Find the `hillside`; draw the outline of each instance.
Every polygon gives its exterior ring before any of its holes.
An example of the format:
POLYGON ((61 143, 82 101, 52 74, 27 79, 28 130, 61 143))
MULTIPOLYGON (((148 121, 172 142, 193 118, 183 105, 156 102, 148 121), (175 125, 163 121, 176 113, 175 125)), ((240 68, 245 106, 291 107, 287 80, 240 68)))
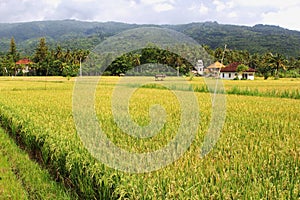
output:
POLYGON ((277 26, 265 25, 256 25, 252 27, 232 25, 222 25, 215 22, 208 22, 204 23, 195 23, 183 25, 175 26, 168 26, 186 34, 190 36, 199 42, 199 43, 208 45, 213 49, 224 46, 225 43, 232 49, 243 50, 247 50, 252 53, 264 53, 269 51, 295 57, 300 55, 300 32, 288 30, 277 26))
MULTIPOLYGON (((53 47, 59 43, 63 48, 72 48, 91 49, 105 38, 113 35, 128 29, 155 25, 145 25, 129 24, 114 22, 86 22, 71 20, 63 20, 61 21, 44 21, 38 22, 16 23, 9 24, 5 23, 0 24, 0 52, 5 52, 8 50, 11 36, 15 38, 19 51, 23 54, 30 54, 36 46, 40 37, 46 37, 48 44, 53 47)), ((160 27, 170 28, 189 35, 201 44, 207 45, 214 49, 218 47, 223 47, 226 43, 230 49, 247 50, 253 53, 264 53, 268 51, 296 57, 300 56, 300 32, 288 30, 277 26, 263 25, 256 25, 252 27, 232 25, 225 25, 214 22, 205 22, 203 23, 196 23, 177 25, 164 25, 160 27)))

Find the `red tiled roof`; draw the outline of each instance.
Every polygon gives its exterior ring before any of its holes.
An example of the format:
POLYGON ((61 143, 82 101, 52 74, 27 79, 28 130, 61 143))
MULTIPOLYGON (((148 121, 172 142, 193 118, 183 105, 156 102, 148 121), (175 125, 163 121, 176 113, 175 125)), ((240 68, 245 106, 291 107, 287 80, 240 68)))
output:
POLYGON ((32 61, 26 58, 25 58, 23 59, 22 59, 16 62, 17 65, 21 65, 24 64, 25 65, 34 63, 32 61))
MULTIPOLYGON (((235 62, 230 64, 224 68, 221 69, 220 72, 235 72, 237 71, 237 67, 242 63, 235 62)), ((257 70, 250 68, 245 72, 257 72, 255 71, 257 70)))

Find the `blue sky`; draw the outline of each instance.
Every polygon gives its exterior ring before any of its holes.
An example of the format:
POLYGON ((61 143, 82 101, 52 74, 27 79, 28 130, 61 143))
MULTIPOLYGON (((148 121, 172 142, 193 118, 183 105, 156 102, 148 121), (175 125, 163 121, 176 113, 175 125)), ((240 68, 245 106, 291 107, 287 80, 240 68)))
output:
POLYGON ((256 24, 265 24, 278 25, 285 28, 300 31, 300 23, 298 19, 300 8, 300 0, 258 0, 253 1, 247 0, 214 0, 210 1, 206 0, 0 0, 0 22, 17 22, 47 20, 68 19, 73 19, 91 21, 117 21, 121 22, 143 24, 147 23, 156 24, 178 24, 194 22, 215 21, 222 24, 235 24, 252 26, 256 24))

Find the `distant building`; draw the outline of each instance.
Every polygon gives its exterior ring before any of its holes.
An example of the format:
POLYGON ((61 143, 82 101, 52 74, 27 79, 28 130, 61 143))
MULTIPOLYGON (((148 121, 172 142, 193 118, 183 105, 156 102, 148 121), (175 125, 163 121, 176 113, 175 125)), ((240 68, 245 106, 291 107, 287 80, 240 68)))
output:
POLYGON ((222 79, 232 80, 236 78, 242 79, 253 80, 254 80, 255 76, 255 73, 257 71, 251 68, 248 68, 248 70, 244 72, 240 73, 237 72, 237 67, 241 64, 239 63, 233 63, 221 69, 219 77, 222 79))
POLYGON ((22 71, 23 74, 28 73, 30 70, 31 66, 33 63, 32 61, 26 58, 25 58, 23 59, 22 59, 16 62, 17 67, 18 65, 17 73, 20 73, 22 71))
POLYGON ((194 73, 202 76, 204 75, 204 65, 202 60, 198 60, 195 67, 193 67, 197 70, 195 71, 194 72, 194 73))
POLYGON ((218 62, 216 62, 213 64, 207 67, 207 71, 208 75, 215 77, 218 77, 219 74, 221 69, 226 67, 221 63, 217 61, 218 62))

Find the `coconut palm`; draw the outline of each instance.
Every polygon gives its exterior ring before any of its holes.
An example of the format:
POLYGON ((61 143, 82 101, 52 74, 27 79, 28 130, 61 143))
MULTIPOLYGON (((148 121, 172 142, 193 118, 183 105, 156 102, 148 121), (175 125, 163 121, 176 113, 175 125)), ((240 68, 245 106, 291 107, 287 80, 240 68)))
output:
POLYGON ((286 70, 287 59, 282 55, 278 53, 277 52, 274 56, 272 53, 269 53, 268 56, 268 62, 270 66, 271 67, 272 67, 275 72, 274 74, 276 78, 278 78, 278 74, 280 69, 282 69, 286 70))

